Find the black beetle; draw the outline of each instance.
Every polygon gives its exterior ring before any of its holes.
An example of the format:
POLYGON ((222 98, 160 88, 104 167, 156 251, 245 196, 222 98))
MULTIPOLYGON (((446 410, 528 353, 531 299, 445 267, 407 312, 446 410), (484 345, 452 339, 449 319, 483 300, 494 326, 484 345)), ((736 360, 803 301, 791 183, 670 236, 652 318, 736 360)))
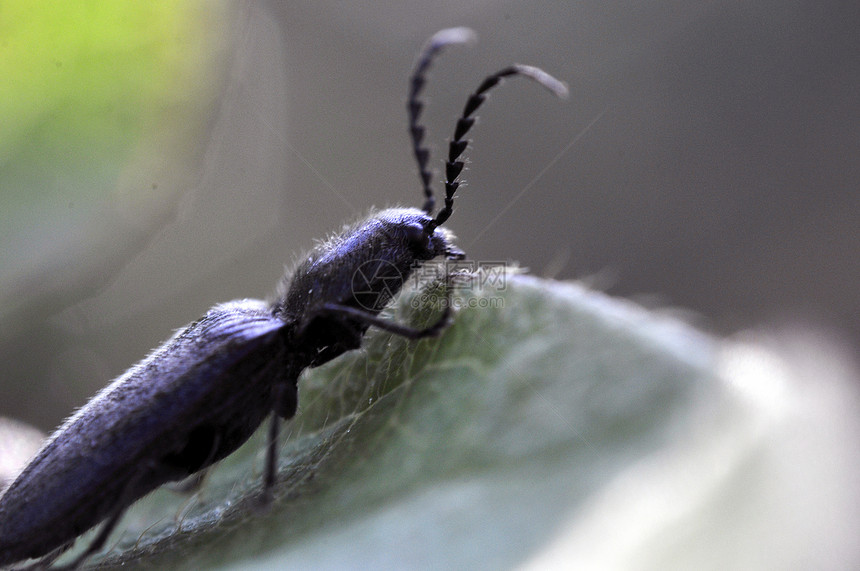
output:
POLYGON ((451 319, 450 302, 434 324, 421 330, 378 317, 417 265, 434 258, 460 259, 465 255, 453 245, 451 232, 441 227, 452 213, 453 199, 464 164, 459 158, 469 143, 464 137, 475 122, 473 115, 488 92, 507 76, 522 75, 565 97, 566 86, 539 69, 515 64, 487 77, 469 98, 455 128, 446 161, 445 205, 433 218, 434 200, 428 167, 429 151, 422 145, 424 130, 419 121, 424 106, 419 98, 433 57, 446 45, 472 40, 473 31, 455 27, 435 34, 423 49, 411 79, 407 108, 413 147, 426 199, 422 209, 400 208, 379 211, 312 250, 285 279, 276 301, 239 300, 215 306, 105 388, 59 428, 0 497, 0 566, 31 558, 44 558, 36 565, 47 566, 74 543, 78 536, 103 521, 104 525, 86 550, 69 565, 76 567, 101 548, 128 506, 163 483, 185 479, 226 457, 248 439, 271 412, 262 497, 268 503, 276 482, 279 420, 293 417, 297 408, 297 380, 302 370, 320 365, 358 346, 370 325, 412 339, 438 335, 451 319))

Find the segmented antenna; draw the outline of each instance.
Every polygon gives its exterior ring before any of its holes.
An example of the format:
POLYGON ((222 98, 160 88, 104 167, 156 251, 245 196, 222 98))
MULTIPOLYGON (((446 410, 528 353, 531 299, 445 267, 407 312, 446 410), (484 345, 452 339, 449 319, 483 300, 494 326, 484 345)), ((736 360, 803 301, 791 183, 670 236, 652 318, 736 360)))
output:
POLYGON ((525 65, 514 64, 485 78, 476 91, 468 99, 461 116, 457 122, 453 137, 449 144, 448 158, 445 163, 446 178, 445 187, 445 202, 444 207, 438 214, 431 225, 434 228, 443 224, 450 216, 453 210, 453 197, 460 183, 457 179, 464 167, 464 161, 458 160, 468 145, 469 141, 463 138, 474 125, 476 119, 472 116, 487 98, 487 92, 501 83, 503 79, 510 76, 519 75, 535 81, 558 97, 566 98, 568 94, 566 85, 539 68, 525 65))
POLYGON ((420 54, 410 81, 410 85, 407 109, 409 120, 409 128, 412 141, 414 154, 417 161, 424 194, 426 199, 422 208, 427 214, 431 214, 435 206, 435 199, 431 186, 431 173, 427 167, 429 160, 429 150, 422 144, 426 129, 419 122, 424 105, 419 96, 426 82, 426 74, 435 56, 447 45, 454 44, 473 43, 476 39, 476 34, 472 29, 462 27, 444 29, 433 35, 427 43, 420 54))

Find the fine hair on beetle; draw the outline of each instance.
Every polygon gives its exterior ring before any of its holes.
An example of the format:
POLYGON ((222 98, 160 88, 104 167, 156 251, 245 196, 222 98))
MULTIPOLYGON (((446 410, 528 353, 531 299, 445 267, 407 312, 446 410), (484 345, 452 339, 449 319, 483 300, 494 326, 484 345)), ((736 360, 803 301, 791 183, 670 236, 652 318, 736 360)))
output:
POLYGON ((62 568, 76 568, 100 550, 130 505, 162 484, 195 477, 236 450, 269 418, 260 502, 271 503, 278 478, 278 438, 280 421, 294 417, 298 403, 297 381, 301 373, 359 347, 370 326, 413 340, 437 336, 452 320, 451 288, 445 288, 449 302, 429 327, 417 328, 379 316, 416 267, 436 257, 459 260, 465 256, 453 243, 453 234, 443 227, 452 214, 469 133, 487 94, 509 76, 523 76, 563 98, 567 93, 565 85, 536 67, 514 64, 486 77, 471 95, 457 121, 445 161, 444 200, 437 213, 421 116, 424 106, 421 96, 432 61, 445 46, 474 41, 474 33, 466 28, 450 28, 434 34, 419 54, 409 85, 407 108, 409 130, 424 197, 423 208, 394 208, 376 212, 315 247, 286 275, 274 301, 244 299, 216 305, 104 388, 58 428, 0 497, 0 567, 35 558, 34 568, 46 568, 72 546, 79 535, 102 523, 90 544, 62 568))

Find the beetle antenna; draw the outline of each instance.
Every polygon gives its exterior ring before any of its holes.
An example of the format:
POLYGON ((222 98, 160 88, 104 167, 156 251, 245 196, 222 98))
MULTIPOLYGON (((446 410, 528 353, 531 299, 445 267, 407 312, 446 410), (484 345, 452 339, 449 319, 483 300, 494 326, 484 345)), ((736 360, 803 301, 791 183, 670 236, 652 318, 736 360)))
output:
POLYGON ((407 106, 409 121, 409 129, 412 141, 413 150, 417 163, 425 197, 425 202, 422 208, 429 216, 435 207, 435 199, 431 186, 431 173, 427 168, 430 153, 428 148, 422 146, 426 128, 419 123, 424 104, 419 98, 425 84, 429 68, 436 55, 447 45, 456 44, 472 43, 477 39, 474 31, 465 27, 457 27, 442 30, 433 35, 423 48, 418 58, 413 74, 410 79, 410 85, 407 106))
POLYGON ((463 138, 469 131, 476 121, 473 115, 486 99, 489 91, 501 83, 504 78, 517 75, 533 80, 560 98, 567 98, 568 90, 565 84, 542 70, 532 66, 514 64, 495 73, 485 78, 476 91, 470 95, 461 116, 457 122, 453 137, 449 144, 448 158, 445 163, 446 178, 445 187, 445 204, 432 223, 432 229, 441 225, 450 217, 453 210, 453 197, 461 181, 456 181, 464 167, 464 162, 459 159, 468 145, 468 140, 463 138))

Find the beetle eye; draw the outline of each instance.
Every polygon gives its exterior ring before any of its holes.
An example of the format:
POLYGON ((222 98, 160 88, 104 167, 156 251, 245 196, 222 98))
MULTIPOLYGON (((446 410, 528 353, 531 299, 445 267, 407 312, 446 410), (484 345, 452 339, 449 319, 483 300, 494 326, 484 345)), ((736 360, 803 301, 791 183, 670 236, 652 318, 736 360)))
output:
POLYGON ((420 248, 425 248, 428 236, 422 226, 417 224, 411 224, 404 227, 404 234, 410 246, 420 248))

